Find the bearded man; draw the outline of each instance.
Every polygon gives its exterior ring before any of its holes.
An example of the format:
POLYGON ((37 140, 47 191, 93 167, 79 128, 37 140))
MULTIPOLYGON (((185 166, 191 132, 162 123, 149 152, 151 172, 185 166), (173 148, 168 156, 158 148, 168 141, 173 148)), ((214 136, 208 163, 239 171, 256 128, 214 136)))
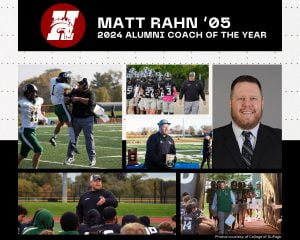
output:
POLYGON ((230 105, 232 122, 225 126, 213 130, 213 143, 212 148, 213 164, 213 168, 218 169, 282 169, 282 163, 281 129, 276 129, 265 125, 260 122, 263 114, 264 102, 262 88, 259 80, 252 76, 244 75, 236 78, 231 84, 230 105))

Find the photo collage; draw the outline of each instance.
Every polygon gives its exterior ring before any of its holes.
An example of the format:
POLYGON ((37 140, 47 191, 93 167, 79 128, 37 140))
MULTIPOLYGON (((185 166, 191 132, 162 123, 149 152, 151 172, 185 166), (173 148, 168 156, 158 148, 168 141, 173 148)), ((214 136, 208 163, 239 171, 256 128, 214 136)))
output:
POLYGON ((253 235, 275 238, 282 235, 282 98, 282 65, 164 64, 95 64, 27 65, 19 65, 18 83, 18 235, 170 235, 174 236, 195 235, 205 238, 233 236, 242 237, 253 235))

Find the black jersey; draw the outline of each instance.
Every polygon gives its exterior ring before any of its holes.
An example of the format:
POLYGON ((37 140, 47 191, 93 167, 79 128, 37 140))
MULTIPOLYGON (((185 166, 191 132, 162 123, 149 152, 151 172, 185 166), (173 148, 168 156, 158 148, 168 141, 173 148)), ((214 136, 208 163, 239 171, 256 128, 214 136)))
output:
POLYGON ((142 88, 144 92, 145 97, 148 98, 154 98, 155 94, 155 93, 157 90, 157 86, 154 82, 150 82, 148 81, 142 85, 142 88))
POLYGON ((172 82, 166 82, 161 85, 161 86, 163 90, 164 96, 173 96, 174 92, 174 87, 176 87, 174 83, 172 82))
POLYGON ((126 99, 132 99, 134 97, 135 83, 136 82, 131 81, 129 84, 127 81, 126 90, 126 99))
POLYGON ((180 214, 182 217, 185 213, 186 215, 186 205, 183 203, 181 203, 180 206, 180 214))
POLYGON ((119 234, 121 228, 119 224, 102 224, 104 225, 97 226, 93 228, 93 226, 90 230, 90 232, 98 232, 98 234, 105 235, 115 234, 119 234))
POLYGON ((145 227, 145 229, 148 235, 153 235, 154 233, 154 235, 159 233, 158 229, 156 227, 148 226, 150 227, 145 227))
POLYGON ((198 213, 195 214, 194 212, 192 213, 186 213, 186 214, 182 216, 182 234, 199 234, 199 224, 201 221, 201 219, 198 213))

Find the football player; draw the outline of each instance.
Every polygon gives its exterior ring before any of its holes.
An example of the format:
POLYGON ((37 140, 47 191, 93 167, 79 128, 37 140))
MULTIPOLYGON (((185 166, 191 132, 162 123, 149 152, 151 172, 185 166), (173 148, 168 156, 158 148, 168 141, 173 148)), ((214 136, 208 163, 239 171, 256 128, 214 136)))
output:
POLYGON ((41 111, 41 107, 44 101, 42 97, 38 97, 38 91, 37 87, 33 84, 27 84, 23 90, 24 97, 18 101, 19 110, 21 115, 21 127, 19 130, 19 134, 21 142, 21 147, 20 152, 18 156, 18 166, 22 160, 27 157, 30 150, 34 150, 34 154, 32 160, 32 167, 37 170, 42 153, 43 149, 36 135, 35 131, 37 127, 39 120, 47 123, 47 118, 42 115, 41 111))
POLYGON ((77 149, 75 139, 75 135, 74 130, 72 126, 72 120, 70 112, 67 107, 65 103, 65 97, 70 93, 71 89, 70 82, 71 78, 70 76, 70 72, 61 72, 58 77, 57 77, 50 79, 51 88, 50 89, 51 99, 52 103, 54 106, 54 111, 57 116, 59 121, 58 122, 54 131, 54 134, 49 141, 54 146, 56 146, 56 141, 57 135, 59 134, 61 127, 65 124, 65 122, 68 127, 69 138, 73 149, 75 153, 79 154, 79 151, 77 149))
POLYGON ((134 113, 134 109, 135 97, 134 98, 135 92, 135 80, 134 82, 132 74, 128 73, 127 74, 126 79, 127 77, 126 90, 126 113, 128 114, 132 114, 134 113))
POLYGON ((174 104, 177 100, 177 94, 176 87, 173 81, 172 80, 172 75, 168 72, 166 72, 164 77, 164 81, 161 87, 162 87, 164 96, 162 97, 163 103, 163 113, 166 114, 174 114, 174 104))
POLYGON ((141 72, 140 76, 140 80, 138 84, 137 83, 138 87, 137 90, 138 94, 137 95, 139 99, 138 100, 138 106, 140 114, 146 114, 145 105, 145 93, 143 89, 143 86, 146 82, 146 74, 143 72, 141 72))
POLYGON ((182 217, 182 227, 181 225, 182 234, 199 234, 199 225, 201 222, 201 217, 197 211, 195 203, 191 202, 192 203, 188 203, 186 207, 186 212, 182 217))
POLYGON ((161 114, 163 105, 163 101, 162 99, 164 95, 164 92, 162 88, 163 81, 163 77, 161 73, 160 72, 156 72, 156 78, 157 90, 155 96, 157 100, 156 107, 156 114, 161 114))
POLYGON ((147 76, 147 80, 142 86, 145 98, 144 99, 144 107, 146 111, 146 114, 155 114, 156 108, 156 99, 154 95, 157 90, 157 86, 155 82, 154 81, 154 77, 152 73, 151 73, 147 76))

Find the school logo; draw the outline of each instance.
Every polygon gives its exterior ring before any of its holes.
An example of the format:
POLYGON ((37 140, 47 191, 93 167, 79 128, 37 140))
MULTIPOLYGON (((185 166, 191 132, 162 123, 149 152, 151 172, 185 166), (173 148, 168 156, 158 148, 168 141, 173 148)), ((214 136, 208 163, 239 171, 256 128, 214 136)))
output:
POLYGON ((56 4, 47 9, 42 18, 41 23, 41 31, 44 38, 49 44, 55 47, 62 48, 68 48, 73 46, 79 42, 82 38, 85 32, 86 25, 84 16, 78 8, 70 4, 62 3, 60 4, 56 4))

